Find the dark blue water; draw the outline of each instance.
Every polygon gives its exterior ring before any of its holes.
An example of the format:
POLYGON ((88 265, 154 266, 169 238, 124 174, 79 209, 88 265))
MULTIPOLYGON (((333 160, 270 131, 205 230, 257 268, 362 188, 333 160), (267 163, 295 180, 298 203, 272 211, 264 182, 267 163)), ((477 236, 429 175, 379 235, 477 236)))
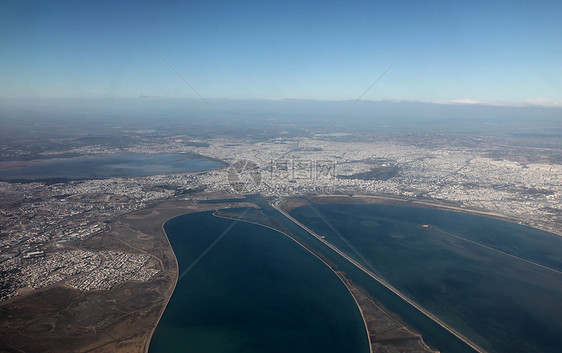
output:
POLYGON ((248 353, 257 352, 328 352, 355 353, 368 352, 368 343, 365 328, 359 311, 352 297, 337 276, 319 260, 290 239, 275 231, 259 226, 241 222, 234 225, 188 272, 184 273, 194 262, 234 221, 214 217, 208 212, 181 216, 166 222, 165 228, 179 263, 179 274, 183 273, 153 337, 150 347, 150 353, 171 352, 248 353))
POLYGON ((209 170, 225 166, 220 161, 189 154, 132 154, 114 154, 78 157, 74 158, 58 158, 25 162, 26 164, 12 168, 5 168, 8 164, 0 164, 0 180, 26 180, 49 179, 94 179, 114 177, 128 177, 201 171, 209 170))
MULTIPOLYGON (((562 268, 562 238, 553 234, 506 222, 472 215, 436 210, 397 206, 373 205, 315 205, 292 210, 293 216, 384 278, 393 285, 480 345, 492 352, 557 352, 562 346, 562 277, 558 272, 544 269, 451 236, 453 234, 546 266, 558 271, 562 268), (431 229, 421 229, 420 224, 431 224, 431 229)), ((420 319, 376 287, 370 292, 390 308, 400 313, 405 321, 417 328, 438 346, 442 344, 440 335, 419 326, 420 319)), ((362 285, 368 288, 370 283, 358 281, 362 285)))

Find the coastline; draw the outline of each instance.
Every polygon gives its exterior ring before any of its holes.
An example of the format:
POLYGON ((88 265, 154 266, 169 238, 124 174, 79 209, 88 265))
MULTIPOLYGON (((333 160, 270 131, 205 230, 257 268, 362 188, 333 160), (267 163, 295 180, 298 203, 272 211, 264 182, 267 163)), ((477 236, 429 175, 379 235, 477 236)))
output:
MULTIPOLYGON (((105 160, 112 157, 120 158, 121 156, 132 155, 147 156, 147 158, 154 158, 154 156, 171 155, 182 156, 180 160, 187 161, 211 162, 217 165, 211 168, 196 169, 175 167, 176 170, 169 171, 166 175, 182 175, 186 173, 197 173, 225 169, 229 164, 217 158, 195 153, 139 153, 133 152, 127 153, 117 152, 115 153, 102 153, 82 154, 71 156, 46 156, 48 157, 29 160, 0 161, 0 176, 6 172, 30 167, 34 167, 41 164, 50 163, 54 161, 72 163, 76 161, 81 161, 89 159, 94 159, 105 160)), ((56 183, 64 183, 72 181, 105 180, 115 178, 125 178, 148 177, 160 175, 160 172, 144 171, 143 165, 135 165, 136 173, 132 174, 128 173, 121 174, 117 173, 110 173, 106 175, 94 175, 91 171, 82 175, 69 176, 56 173, 48 173, 49 175, 33 175, 37 172, 20 173, 20 176, 14 177, 0 177, 0 182, 28 184, 33 183, 44 183, 48 185, 56 183)))
POLYGON ((144 352, 148 353, 151 341, 153 336, 162 317, 176 288, 179 276, 179 267, 177 257, 169 240, 169 238, 164 228, 164 226, 171 218, 162 223, 161 228, 163 232, 174 258, 175 266, 175 276, 172 287, 170 285, 170 292, 168 297, 160 312, 158 317, 154 324, 152 329, 146 340, 144 352))
MULTIPOLYGON (((164 228, 165 224, 172 219, 186 214, 210 211, 215 211, 218 209, 225 209, 249 205, 245 202, 233 203, 228 202, 208 203, 200 203, 198 201, 232 199, 234 195, 228 194, 200 194, 197 198, 186 200, 178 200, 166 201, 142 210, 149 215, 155 214, 160 225, 158 233, 153 236, 163 235, 166 241, 167 246, 173 258, 175 265, 173 281, 168 288, 169 293, 159 313, 157 318, 153 324, 150 332, 145 339, 143 352, 148 353, 152 338, 163 315, 175 291, 179 278, 179 264, 175 253, 168 236, 164 228)), ((243 200, 243 196, 239 199, 243 200)))
POLYGON ((370 334, 364 313, 355 296, 348 285, 334 269, 323 259, 296 239, 292 237, 288 234, 278 229, 274 228, 270 226, 247 220, 240 219, 222 215, 220 215, 215 212, 214 211, 213 216, 220 218, 243 222, 267 228, 279 233, 288 238, 296 243, 324 264, 340 281, 346 288, 354 300, 360 313, 363 320, 364 325, 366 332, 369 344, 369 351, 373 352, 372 344, 370 339, 370 334))
MULTIPOLYGON (((333 272, 346 288, 354 300, 361 315, 368 338, 370 352, 375 352, 382 343, 377 342, 377 337, 380 332, 376 332, 376 324, 372 319, 367 323, 367 315, 373 316, 373 305, 384 315, 383 319, 387 318, 399 326, 398 330, 404 330, 411 334, 409 341, 416 340, 417 344, 417 349, 424 352, 439 352, 427 345, 422 335, 414 330, 414 329, 399 321, 391 314, 381 307, 359 287, 348 278, 344 272, 338 272, 328 261, 297 239, 284 231, 265 224, 219 214, 215 212, 212 216, 252 224, 270 229, 287 237, 303 248, 319 260, 333 272), (359 303, 361 299, 367 299, 371 308, 359 303), (360 299, 359 295, 363 295, 360 299)), ((284 216, 302 228, 302 225, 279 209, 274 207, 284 216)), ((392 330, 385 326, 385 334, 392 330)), ((467 344, 471 347, 474 348, 473 344, 467 344)), ((394 338, 395 342, 401 339, 394 338)), ((482 350, 477 352, 486 353, 482 350)), ((419 308, 414 306, 416 309, 421 310, 419 308)), ((356 266, 358 264, 351 262, 356 266)), ((467 342, 461 338, 461 341, 467 342)), ((405 300, 410 304, 409 300, 405 300)), ((381 319, 380 315, 377 319, 381 319)), ((362 267, 359 268, 364 271, 362 267)))
MULTIPOLYGON (((301 201, 308 202, 331 204, 356 203, 373 203, 391 205, 399 205, 411 207, 432 208, 482 216, 517 223, 514 218, 493 213, 467 209, 446 205, 428 200, 414 200, 405 198, 377 195, 353 194, 351 195, 309 195, 301 199, 290 198, 281 203, 280 207, 274 207, 288 218, 295 222, 285 211, 288 200, 299 200, 297 207, 303 205, 301 201)), ((250 202, 241 202, 234 205, 227 202, 221 203, 219 198, 217 203, 207 204, 198 203, 199 198, 188 201, 192 206, 186 209, 178 205, 174 207, 167 202, 145 209, 146 213, 166 209, 166 214, 160 225, 160 230, 164 236, 175 263, 174 279, 169 288, 169 293, 162 307, 149 335, 146 340, 143 352, 148 353, 152 338, 172 297, 179 278, 179 266, 177 258, 164 227, 170 219, 186 214, 237 207, 248 206, 250 202)), ((338 278, 346 287, 348 291, 352 296, 362 316, 372 352, 373 346, 370 333, 364 312, 348 283, 324 260, 297 240, 284 232, 267 225, 218 214, 214 211, 213 215, 216 217, 245 222, 268 228, 280 233, 294 241, 325 264, 338 278)), ((465 337, 449 327, 431 314, 427 315, 427 311, 416 304, 412 304, 409 299, 402 298, 426 315, 435 322, 479 352, 484 351, 465 337)), ((231 194, 225 194, 220 197, 232 198, 231 194)), ((396 293, 394 287, 389 290, 396 293)), ((422 344, 426 344, 420 336, 422 344)), ((302 227, 299 222, 294 223, 302 227)), ((392 317, 391 315, 385 312, 387 316, 392 317)), ((359 265, 359 269, 365 270, 359 265)), ((386 287, 387 283, 382 283, 386 287)), ((304 228, 306 232, 310 231, 304 228)))
MULTIPOLYGON (((331 204, 370 203, 388 205, 397 205, 409 207, 429 208, 475 215, 504 221, 550 233, 560 236, 562 236, 562 229, 555 228, 541 227, 533 226, 521 223, 521 220, 515 217, 484 210, 479 210, 444 204, 438 200, 421 200, 402 197, 385 195, 363 194, 355 194, 336 195, 330 194, 318 194, 306 196, 306 200, 321 204, 331 204)), ((282 209, 287 210, 283 206, 282 209)), ((289 211, 293 209, 289 207, 289 211)))
MULTIPOLYGON (((220 218, 252 224, 270 229, 288 238, 296 243, 323 263, 338 279, 345 287, 353 299, 357 307, 362 318, 369 346, 369 351, 372 352, 381 344, 376 342, 375 333, 372 329, 374 312, 372 308, 365 309, 360 303, 361 298, 364 303, 367 299, 385 316, 377 318, 384 320, 389 320, 393 322, 397 325, 397 330, 404 330, 410 334, 407 339, 402 337, 406 341, 416 340, 414 344, 420 349, 426 352, 437 352, 427 345, 420 334, 399 321, 391 314, 384 310, 369 297, 358 298, 358 294, 362 290, 347 279, 344 273, 337 272, 328 262, 295 238, 283 231, 267 225, 247 220, 235 218, 217 213, 218 209, 232 208, 232 204, 224 203, 213 204, 214 208, 209 209, 208 204, 197 204, 196 209, 179 213, 175 212, 162 222, 161 229, 173 254, 176 265, 175 272, 175 279, 170 287, 171 290, 147 339, 145 343, 144 353, 148 353, 152 338, 177 286, 179 275, 179 266, 177 258, 164 227, 165 223, 174 218, 185 214, 203 212, 214 210, 213 216, 220 218), (369 313, 371 325, 366 321, 369 313)), ((238 206, 247 203, 243 202, 236 205, 238 206)))
POLYGON ((282 214, 304 230, 354 265, 362 271, 406 302, 420 312, 467 345, 479 353, 484 353, 487 352, 455 329, 451 327, 436 316, 408 297, 384 280, 367 269, 355 260, 328 242, 313 231, 298 221, 280 208, 274 207, 282 214))
MULTIPOLYGON (((146 315, 138 318, 135 310, 124 316, 113 317, 114 311, 109 307, 96 314, 109 318, 99 329, 83 336, 70 334, 63 337, 55 334, 40 338, 16 338, 26 342, 31 346, 42 347, 50 342, 67 342, 78 350, 86 347, 90 350, 109 350, 121 352, 129 352, 134 351, 148 353, 151 341, 175 290, 178 282, 179 266, 177 258, 164 227, 165 223, 175 217, 190 213, 242 207, 255 207, 254 203, 240 195, 223 192, 215 193, 195 193, 187 200, 169 200, 155 204, 143 209, 121 215, 111 223, 109 229, 96 236, 82 242, 83 248, 95 250, 106 249, 118 249, 122 251, 140 251, 148 253, 160 262, 162 271, 154 281, 143 283, 125 282, 108 291, 79 293, 59 285, 31 292, 4 303, 2 307, 9 308, 33 301, 46 293, 52 293, 60 299, 64 296, 72 295, 71 300, 77 304, 92 298, 123 300, 131 300, 122 294, 128 292, 132 293, 132 297, 147 298, 146 315), (104 329, 109 329, 114 336, 103 336, 104 329), (241 202, 232 202, 226 201, 239 197, 241 202), (209 200, 216 200, 211 203, 198 203, 209 200)), ((478 215, 518 223, 515 219, 495 214, 446 205, 428 200, 417 200, 381 195, 367 195, 359 193, 351 195, 308 195, 304 197, 288 199, 278 205, 284 210, 292 205, 288 201, 293 200, 293 204, 303 205, 315 201, 326 204, 349 203, 375 203, 413 207, 433 208, 478 215)), ((40 315, 29 312, 32 317, 40 317, 40 315)), ((532 227, 544 231, 552 232, 544 229, 532 227)), ((68 309, 60 308, 61 312, 68 309)), ((30 305, 29 310, 35 310, 30 305)), ((387 315, 393 315, 391 310, 387 315)))

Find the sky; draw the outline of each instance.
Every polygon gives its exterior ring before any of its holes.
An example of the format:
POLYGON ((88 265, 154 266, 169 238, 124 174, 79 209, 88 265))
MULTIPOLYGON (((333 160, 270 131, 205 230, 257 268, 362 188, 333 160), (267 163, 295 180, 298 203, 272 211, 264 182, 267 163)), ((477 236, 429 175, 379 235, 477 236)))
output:
POLYGON ((562 1, 331 1, 213 1, 0 1, 0 101, 21 100, 26 101, 71 98, 117 99, 122 98, 157 99, 184 98, 269 99, 354 100, 391 67, 361 99, 369 100, 412 101, 444 103, 480 103, 504 105, 562 105, 562 1))

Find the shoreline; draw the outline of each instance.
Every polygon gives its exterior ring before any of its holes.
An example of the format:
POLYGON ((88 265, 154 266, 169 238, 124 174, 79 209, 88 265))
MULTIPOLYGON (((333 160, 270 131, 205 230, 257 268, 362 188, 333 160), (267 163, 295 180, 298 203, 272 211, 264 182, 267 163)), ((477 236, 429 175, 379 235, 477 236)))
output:
POLYGON ((310 229, 298 221, 280 208, 275 207, 277 210, 294 223, 313 236, 359 269, 389 290, 420 312, 463 342, 474 350, 479 353, 486 353, 486 350, 483 349, 455 329, 451 327, 439 318, 405 295, 384 280, 367 269, 355 260, 318 235, 310 229))
POLYGON ((292 237, 288 234, 280 230, 270 226, 247 220, 240 219, 227 216, 220 215, 213 211, 213 216, 219 218, 227 219, 235 221, 243 222, 267 228, 276 232, 277 232, 293 241, 320 261, 335 275, 346 288, 352 297, 356 304, 362 318, 367 335, 367 339, 369 343, 369 351, 373 352, 370 338, 370 334, 364 313, 359 304, 355 296, 348 285, 332 267, 323 259, 296 239, 292 237))
POLYGON ((207 172, 224 169, 230 164, 217 158, 203 155, 196 153, 144 153, 138 152, 123 153, 117 152, 115 153, 100 153, 84 154, 68 157, 50 157, 39 159, 8 161, 0 161, 0 172, 10 171, 11 170, 24 168, 38 164, 51 162, 54 160, 72 160, 94 158, 104 158, 113 156, 128 155, 144 155, 148 156, 155 155, 174 155, 183 156, 183 160, 206 161, 216 163, 215 167, 189 171, 175 171, 167 174, 151 173, 135 173, 135 175, 117 175, 95 176, 78 176, 74 177, 60 176, 43 176, 39 177, 29 176, 23 176, 11 178, 0 178, 0 182, 5 182, 11 184, 20 184, 43 183, 47 185, 58 183, 66 183, 75 181, 106 180, 116 178, 146 178, 161 175, 180 175, 188 173, 196 173, 207 172))
MULTIPOLYGON (((107 291, 73 294, 72 301, 78 303, 101 294, 113 298, 120 293, 122 288, 127 288, 133 291, 133 295, 143 295, 151 285, 155 290, 154 283, 159 283, 159 305, 153 300, 146 308, 155 308, 148 317, 139 319, 145 324, 141 327, 139 322, 129 328, 119 325, 122 319, 111 317, 111 311, 102 310, 99 314, 110 318, 109 327, 118 329, 117 335, 112 339, 101 337, 99 333, 93 332, 86 336, 68 337, 64 338, 77 347, 83 346, 96 347, 108 346, 117 351, 135 351, 148 353, 152 338, 175 291, 179 277, 179 267, 178 260, 164 227, 170 219, 186 214, 242 207, 254 207, 255 204, 242 195, 224 192, 199 192, 186 199, 171 199, 152 204, 145 208, 121 214, 108 225, 108 229, 95 236, 79 242, 87 249, 114 249, 127 252, 132 248, 147 253, 164 265, 160 282, 148 282, 143 288, 142 283, 125 282, 107 291), (215 203, 198 203, 206 200, 215 200, 215 203), (228 202, 235 198, 239 198, 241 202, 228 202), (149 324, 149 317, 155 318, 149 324)), ((489 212, 467 209, 430 200, 418 200, 387 195, 360 194, 352 194, 329 195, 323 194, 313 194, 302 197, 292 197, 284 199, 275 207, 284 211, 311 203, 328 204, 381 204, 438 209, 481 216, 518 224, 517 219, 489 212)), ((48 287, 34 290, 1 303, 5 309, 40 296, 45 292, 52 293, 60 288, 65 289, 61 293, 68 295, 74 293, 70 288, 66 288, 59 283, 48 287)), ((32 339, 30 343, 38 346, 45 344, 45 340, 32 339)), ((46 340, 55 342, 61 339, 57 334, 52 334, 46 340)), ((526 225, 524 226, 559 235, 551 231, 526 225)), ((42 315, 33 313, 33 317, 42 315)), ((135 315, 131 312, 126 315, 135 315)))
MULTIPOLYGON (((161 221, 160 230, 166 240, 168 248, 172 255, 175 263, 175 274, 173 284, 169 288, 171 289, 161 309, 157 319, 154 323, 150 333, 144 343, 143 353, 148 353, 153 336, 174 293, 179 279, 179 263, 176 255, 167 233, 164 228, 165 224, 172 219, 183 215, 202 212, 215 211, 218 209, 227 209, 238 206, 228 202, 212 204, 203 204, 198 201, 210 200, 207 198, 195 198, 186 200, 168 200, 151 206, 142 210, 150 214, 155 211, 159 212, 161 221), (190 203, 193 205, 185 206, 190 203), (174 203, 180 203, 175 206, 174 203)), ((233 195, 227 194, 221 196, 218 200, 233 198, 233 195)), ((198 196, 204 196, 204 193, 198 196)), ((246 203, 241 202, 242 205, 246 203)))
MULTIPOLYGON (((369 351, 373 353, 373 343, 371 340, 375 333, 370 331, 366 316, 367 314, 364 308, 359 303, 359 299, 352 289, 360 290, 359 287, 349 280, 344 272, 338 272, 324 259, 295 238, 283 231, 267 225, 255 222, 217 214, 214 212, 213 216, 220 218, 252 224, 270 229, 288 238, 297 244, 320 261, 333 273, 346 288, 353 299, 359 311, 362 318, 367 335, 367 339, 369 344, 369 351)), ((428 346, 424 340, 422 335, 414 331, 405 324, 398 321, 395 317, 379 307, 379 305, 375 303, 375 304, 384 314, 389 319, 396 322, 403 329, 411 333, 418 338, 422 349, 426 349, 431 352, 439 352, 428 346)), ((369 301, 373 301, 373 298, 368 297, 369 301)))
MULTIPOLYGON (((434 202, 430 200, 414 200, 406 198, 379 195, 354 194, 350 195, 308 195, 304 197, 305 202, 309 202, 329 204, 362 203, 373 203, 389 205, 397 205, 422 208, 431 208, 481 216, 506 221, 512 223, 518 223, 516 219, 511 217, 493 213, 440 204, 438 201, 434 202)), ((171 207, 166 207, 167 201, 152 206, 142 210, 150 212, 166 210, 163 221, 159 227, 164 236, 175 262, 175 276, 171 290, 145 343, 143 352, 148 353, 152 338, 173 295, 179 279, 179 266, 177 258, 164 227, 169 220, 185 214, 227 209, 248 204, 244 202, 233 204, 228 202, 222 203, 200 204, 198 200, 206 200, 198 198, 183 201, 172 201, 171 207), (192 206, 182 207, 183 202, 193 202, 192 206), (173 204, 179 202, 177 206, 173 204)), ((296 242, 317 257, 319 257, 290 236, 281 231, 263 224, 242 220, 238 220, 272 229, 288 237, 296 242)), ((348 286, 333 269, 320 258, 323 263, 331 269, 350 292, 357 304, 357 300, 348 286)), ((285 200, 275 208, 284 214, 287 200, 295 198, 291 197, 285 200)), ((215 200, 227 200, 238 194, 226 194, 215 200)), ((365 323, 369 339, 369 345, 371 346, 370 337, 362 310, 359 309, 365 323)), ((527 226, 535 229, 561 235, 548 230, 527 226)), ((474 346, 478 347, 477 351, 483 351, 479 346, 469 344, 474 350, 474 346)), ((234 219, 220 215, 212 214, 216 217, 234 219)), ((412 305, 418 310, 417 305, 412 305)), ((457 334, 453 333, 458 338, 457 334)))
MULTIPOLYGON (((359 303, 359 299, 354 292, 358 287, 349 283, 344 273, 337 272, 329 263, 305 245, 285 232, 270 226, 247 220, 235 218, 217 213, 219 209, 215 209, 212 215, 215 217, 252 224, 270 229, 288 238, 297 244, 324 264, 338 279, 344 286, 354 301, 363 321, 369 347, 369 352, 373 352, 374 344, 378 344, 376 341, 372 342, 370 337, 375 337, 374 331, 371 333, 367 319, 367 313, 359 303)), ((158 318, 154 325, 153 329, 146 342, 144 352, 148 353, 151 341, 155 332, 172 297, 179 279, 179 264, 175 253, 169 240, 168 235, 164 229, 164 225, 170 220, 185 214, 191 213, 208 212, 214 210, 202 209, 173 216, 165 220, 162 224, 161 228, 166 238, 174 257, 176 264, 176 271, 175 280, 170 294, 161 310, 158 318)), ((382 309, 375 302, 375 304, 387 318, 397 323, 404 330, 410 333, 417 338, 421 349, 425 349, 430 352, 438 352, 434 349, 429 347, 424 340, 422 335, 414 331, 404 323, 400 322, 391 314, 382 309)), ((230 205, 227 203, 223 205, 228 209, 230 205)), ((368 297, 370 301, 374 300, 368 297)))
POLYGON ((356 203, 367 204, 398 205, 408 207, 429 208, 468 214, 490 218, 517 224, 526 227, 554 234, 562 237, 562 229, 555 229, 544 227, 538 227, 520 223, 521 220, 515 217, 484 210, 479 210, 444 204, 437 200, 421 200, 397 196, 362 194, 347 194, 343 195, 331 194, 318 194, 305 196, 307 201, 322 204, 351 204, 356 203), (323 203, 318 201, 323 199, 327 201, 330 199, 339 199, 323 203))
MULTIPOLYGON (((334 195, 306 195, 304 199, 307 202, 329 204, 350 204, 348 203, 395 205, 423 208, 430 208, 475 215, 519 224, 516 218, 490 212, 469 209, 443 204, 438 201, 426 200, 419 200, 386 195, 373 195, 356 193, 358 194, 334 195)), ((282 231, 266 225, 250 221, 238 219, 217 214, 216 211, 233 207, 231 203, 201 204, 195 198, 195 207, 180 214, 176 212, 182 208, 173 208, 174 214, 167 216, 161 225, 161 230, 165 237, 176 264, 175 279, 170 293, 146 342, 144 353, 148 353, 151 340, 175 290, 179 276, 179 266, 177 258, 164 227, 165 223, 173 218, 190 213, 213 211, 213 216, 228 219, 246 222, 271 229, 288 237, 318 258, 342 281, 356 302, 363 318, 369 339, 369 344, 372 348, 369 333, 363 312, 351 290, 342 278, 321 258, 305 246, 289 235, 282 231)), ((444 327, 448 331, 477 351, 484 352, 483 350, 455 330, 448 327, 444 327)), ((416 304, 412 304, 408 298, 401 298, 443 327, 441 320, 431 314, 427 315, 426 310, 416 304)), ((287 217, 285 207, 292 209, 290 205, 286 204, 287 200, 296 200, 293 196, 282 202, 276 209, 287 217)), ((528 226, 527 227, 559 235, 549 230, 528 226)), ((146 209, 147 210, 158 208, 158 204, 146 209)), ((234 195, 224 195, 229 199, 234 195)), ((293 208, 304 206, 300 204, 293 208)), ((294 223, 302 227, 299 222, 294 223)), ((389 290, 394 292, 393 287, 389 290)), ((360 269, 365 270, 360 265, 360 269)))
POLYGON ((163 232, 174 258, 175 264, 175 278, 172 286, 170 286, 171 289, 170 294, 167 299, 161 310, 157 319, 155 322, 153 327, 146 341, 145 346, 144 352, 147 353, 149 352, 150 343, 160 321, 172 297, 178 282, 179 276, 179 264, 175 253, 173 248, 170 243, 168 235, 164 229, 164 225, 170 220, 174 218, 180 216, 176 216, 171 218, 164 221, 161 226, 162 232, 163 232))

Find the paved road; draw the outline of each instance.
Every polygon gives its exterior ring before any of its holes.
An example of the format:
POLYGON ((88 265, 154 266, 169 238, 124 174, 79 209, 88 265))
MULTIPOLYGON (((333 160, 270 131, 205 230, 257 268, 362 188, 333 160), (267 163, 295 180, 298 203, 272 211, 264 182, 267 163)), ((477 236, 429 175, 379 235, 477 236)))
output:
POLYGON ((474 343, 457 331, 448 325, 440 319, 406 296, 387 282, 367 269, 361 264, 328 242, 284 211, 277 207, 273 207, 278 211, 297 225, 320 241, 334 251, 357 267, 369 276, 391 291, 412 306, 459 339, 479 353, 486 353, 485 350, 474 343))

